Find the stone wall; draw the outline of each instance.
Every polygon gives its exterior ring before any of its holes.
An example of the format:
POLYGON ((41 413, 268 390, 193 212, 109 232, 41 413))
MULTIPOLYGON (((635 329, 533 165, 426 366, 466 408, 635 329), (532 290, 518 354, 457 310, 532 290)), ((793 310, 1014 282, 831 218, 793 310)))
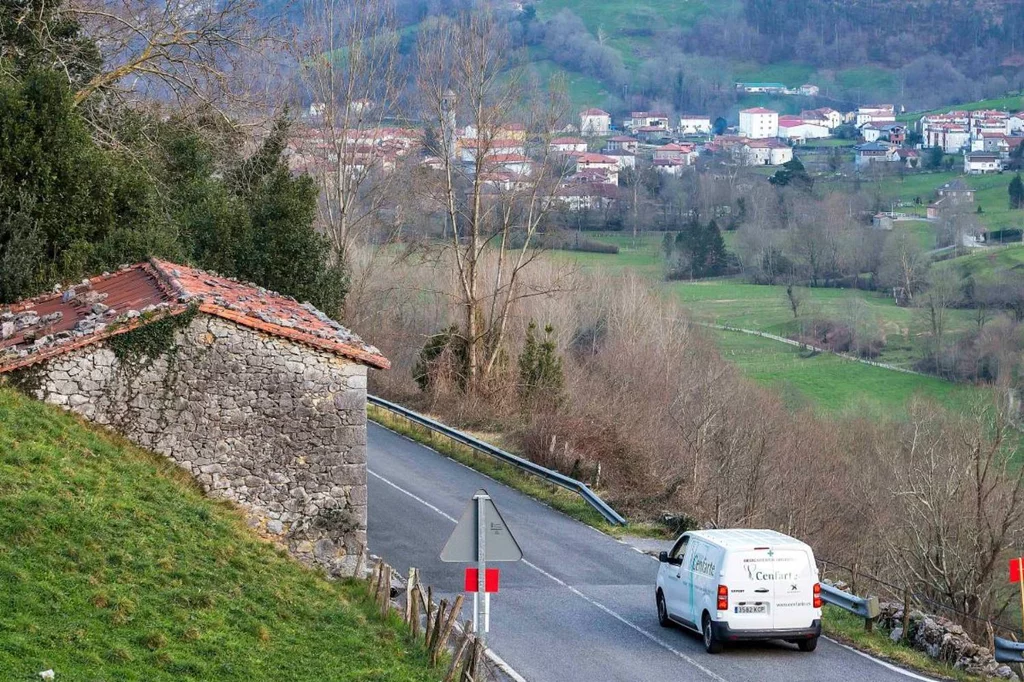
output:
POLYGON ((252 525, 285 541, 293 554, 336 575, 352 574, 359 550, 366 543, 366 366, 201 313, 170 328, 167 345, 157 353, 131 350, 131 337, 153 324, 109 341, 68 353, 22 371, 15 380, 41 400, 64 407, 98 423, 111 426, 137 444, 168 456, 197 479, 207 493, 234 501, 247 510, 252 525))

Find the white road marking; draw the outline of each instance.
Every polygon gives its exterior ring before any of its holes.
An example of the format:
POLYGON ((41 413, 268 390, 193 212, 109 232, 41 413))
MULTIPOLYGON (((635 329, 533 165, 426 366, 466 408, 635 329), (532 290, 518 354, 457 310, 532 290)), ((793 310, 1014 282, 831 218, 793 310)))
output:
MULTIPOLYGON (((717 682, 728 682, 724 678, 709 670, 684 653, 675 649, 671 645, 639 626, 529 561, 524 559, 523 563, 555 582, 589 603, 698 669, 717 682)), ((827 637, 825 639, 837 645, 888 669, 911 679, 923 682, 935 682, 931 679, 906 670, 827 637)), ((454 524, 458 523, 457 519, 420 497, 367 468, 367 473, 437 513, 454 524)), ((492 659, 500 666, 504 666, 513 678, 519 675, 495 654, 492 659)), ((647 556, 651 556, 637 547, 632 548, 647 556)))
POLYGON ((861 651, 828 637, 823 637, 828 641, 876 663, 893 671, 909 678, 923 682, 935 682, 935 680, 901 668, 888 662, 874 657, 861 651))
MULTIPOLYGON (((716 682, 728 682, 727 680, 701 665, 695 660, 629 620, 529 561, 524 559, 523 563, 558 584, 566 588, 572 593, 607 614, 696 668, 716 682)), ((454 524, 458 523, 457 519, 446 513, 437 507, 411 492, 401 487, 377 473, 367 469, 368 474, 413 499, 442 516, 454 524)))

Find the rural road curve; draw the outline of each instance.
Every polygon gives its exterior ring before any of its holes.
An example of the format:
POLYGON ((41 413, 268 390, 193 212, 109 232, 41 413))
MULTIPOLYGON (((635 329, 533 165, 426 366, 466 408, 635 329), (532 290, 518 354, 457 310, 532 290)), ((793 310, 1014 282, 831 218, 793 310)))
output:
MULTIPOLYGON (((734 646, 717 656, 706 655, 698 637, 677 629, 662 629, 657 622, 652 593, 658 565, 655 559, 372 422, 368 426, 369 548, 405 574, 411 565, 420 569, 423 581, 444 595, 457 593, 462 587, 464 564, 443 564, 437 556, 474 491, 486 487, 523 549, 524 562, 501 564, 501 591, 491 599, 491 648, 529 682, 695 681, 738 682, 790 681, 897 682, 928 679, 900 671, 823 638, 814 654, 800 653, 795 646, 775 642, 734 646)), ((471 616, 471 608, 465 608, 463 619, 471 616)))

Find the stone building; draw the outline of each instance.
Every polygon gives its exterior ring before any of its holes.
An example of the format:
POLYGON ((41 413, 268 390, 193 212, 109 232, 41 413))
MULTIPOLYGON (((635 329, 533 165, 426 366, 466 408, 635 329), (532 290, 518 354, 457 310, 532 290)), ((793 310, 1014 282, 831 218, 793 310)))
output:
POLYGON ((0 380, 118 431, 141 446, 163 454, 191 473, 209 494, 234 501, 246 511, 251 525, 282 540, 297 557, 337 575, 351 572, 366 540, 366 369, 390 366, 380 352, 312 306, 267 290, 183 266, 152 260, 91 279, 65 290, 0 309, 0 380))

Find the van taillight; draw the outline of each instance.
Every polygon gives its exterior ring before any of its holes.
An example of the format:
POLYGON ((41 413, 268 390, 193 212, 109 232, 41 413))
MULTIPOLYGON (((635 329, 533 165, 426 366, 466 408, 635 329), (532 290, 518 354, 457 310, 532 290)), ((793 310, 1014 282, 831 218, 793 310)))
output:
POLYGON ((728 601, 728 588, 724 585, 719 585, 717 592, 717 610, 721 611, 724 610, 728 610, 729 606, 728 601))
POLYGON ((820 583, 815 583, 813 587, 813 608, 819 609, 822 608, 823 602, 821 596, 821 587, 820 583))

